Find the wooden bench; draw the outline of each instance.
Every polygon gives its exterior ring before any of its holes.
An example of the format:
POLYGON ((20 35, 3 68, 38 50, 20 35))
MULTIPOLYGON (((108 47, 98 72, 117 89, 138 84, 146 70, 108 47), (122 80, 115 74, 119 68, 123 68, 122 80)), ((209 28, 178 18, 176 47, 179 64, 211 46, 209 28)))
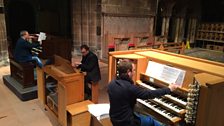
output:
POLYGON ((26 88, 31 87, 35 85, 36 85, 36 81, 34 79, 34 69, 35 65, 31 62, 23 63, 19 63, 12 59, 10 59, 10 72, 12 77, 20 83, 23 88, 26 88))
POLYGON ((183 43, 177 43, 173 42, 171 43, 162 43, 159 48, 161 50, 170 52, 174 52, 180 54, 184 54, 185 46, 186 45, 182 42, 183 43))

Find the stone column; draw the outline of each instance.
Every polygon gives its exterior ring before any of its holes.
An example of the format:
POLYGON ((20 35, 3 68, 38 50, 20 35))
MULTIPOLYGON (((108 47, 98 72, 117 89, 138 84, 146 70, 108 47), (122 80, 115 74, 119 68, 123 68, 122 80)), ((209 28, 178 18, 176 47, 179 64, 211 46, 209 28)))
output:
POLYGON ((167 17, 166 20, 166 26, 164 35, 166 39, 166 43, 168 40, 168 35, 169 29, 170 17, 167 17))
POLYGON ((161 36, 163 36, 165 38, 165 42, 167 42, 168 38, 166 37, 168 37, 169 27, 170 17, 163 17, 162 29, 161 36))
POLYGON ((162 26, 161 36, 164 36, 165 35, 166 23, 166 17, 163 17, 162 26))
POLYGON ((178 42, 179 34, 179 30, 180 26, 179 28, 180 24, 180 18, 178 18, 176 19, 176 23, 175 36, 175 42, 178 42))
POLYGON ((97 22, 96 3, 98 1, 94 0, 74 0, 72 1, 73 7, 72 17, 73 23, 72 22, 73 34, 73 39, 74 51, 74 55, 79 53, 76 51, 79 50, 80 45, 85 44, 89 45, 92 51, 93 49, 94 51, 98 49, 97 46, 97 40, 101 40, 99 39, 97 39, 96 32, 97 22))
POLYGON ((197 20, 195 17, 193 20, 192 18, 192 29, 191 36, 190 43, 194 43, 195 39, 196 32, 197 20))
POLYGON ((194 43, 195 39, 196 30, 197 24, 197 19, 195 18, 190 18, 189 22, 188 31, 187 41, 191 42, 189 43, 194 43))
POLYGON ((154 19, 156 17, 152 17, 151 16, 150 21, 149 25, 150 23, 149 33, 152 34, 153 34, 154 19))
POLYGON ((184 36, 184 18, 180 17, 176 19, 176 23, 175 36, 175 42, 182 42, 182 40, 184 36))
MULTIPOLYGON (((4 13, 0 13, 0 66, 4 65, 8 63, 8 48, 7 39, 6 30, 5 15, 4 13)), ((0 0, 0 8, 3 9, 4 9, 4 5, 3 0, 0 0)))
POLYGON ((180 18, 179 30, 178 41, 176 42, 182 42, 182 41, 184 34, 184 18, 180 18))
POLYGON ((191 36, 192 26, 192 18, 189 19, 188 27, 187 40, 185 41, 190 41, 191 40, 191 36))
POLYGON ((74 52, 73 56, 74 55, 78 53, 77 51, 79 48, 83 40, 82 33, 82 9, 81 4, 82 0, 73 0, 72 3, 72 27, 73 43, 74 51, 73 54, 74 52))

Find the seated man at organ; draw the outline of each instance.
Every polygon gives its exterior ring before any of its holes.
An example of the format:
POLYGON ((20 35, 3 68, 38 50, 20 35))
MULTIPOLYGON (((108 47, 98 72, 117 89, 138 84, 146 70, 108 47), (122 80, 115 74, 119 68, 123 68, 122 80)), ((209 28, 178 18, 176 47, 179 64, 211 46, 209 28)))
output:
POLYGON ((91 85, 95 84, 101 80, 101 75, 99 66, 98 59, 96 55, 97 54, 95 54, 88 49, 90 48, 86 45, 83 45, 79 48, 81 49, 82 57, 81 63, 77 62, 72 64, 73 68, 74 67, 82 69, 80 70, 87 73, 87 75, 85 77, 85 92, 89 98, 91 97, 92 93, 91 94, 91 90, 88 86, 88 84, 93 84, 91 85))
POLYGON ((22 63, 33 61, 35 61, 37 65, 41 68, 43 67, 43 65, 41 61, 37 56, 33 55, 32 54, 31 49, 32 51, 32 48, 38 47, 41 45, 38 43, 33 43, 29 41, 33 38, 34 38, 34 36, 30 36, 28 32, 24 30, 20 32, 20 37, 17 42, 15 48, 14 53, 14 57, 17 62, 22 63))
POLYGON ((117 78, 109 83, 108 90, 109 97, 110 103, 110 115, 111 121, 113 124, 113 126, 158 126, 162 125, 160 123, 149 116, 143 116, 142 114, 138 114, 134 112, 134 107, 136 103, 136 99, 138 98, 143 99, 151 99, 162 96, 166 94, 168 94, 175 90, 178 87, 174 84, 170 84, 168 88, 164 88, 155 90, 143 89, 135 85, 132 79, 133 76, 135 71, 135 67, 133 63, 129 61, 125 60, 121 60, 117 68, 117 78))

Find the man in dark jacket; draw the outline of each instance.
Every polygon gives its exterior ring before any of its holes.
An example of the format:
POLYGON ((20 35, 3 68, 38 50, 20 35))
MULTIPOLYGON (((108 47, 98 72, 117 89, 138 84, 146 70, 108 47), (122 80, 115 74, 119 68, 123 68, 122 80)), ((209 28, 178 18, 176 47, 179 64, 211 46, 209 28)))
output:
POLYGON ((110 102, 110 115, 111 121, 113 124, 113 126, 141 126, 141 124, 143 124, 147 123, 148 126, 159 126, 160 124, 152 118, 149 116, 147 116, 148 120, 144 120, 148 122, 141 122, 141 118, 138 117, 143 115, 136 115, 134 112, 134 107, 136 103, 136 99, 138 98, 143 99, 152 99, 156 97, 159 97, 163 95, 167 94, 176 89, 176 85, 171 84, 168 88, 159 89, 155 90, 149 90, 143 89, 135 85, 132 79, 132 77, 135 71, 135 67, 134 64, 128 61, 121 61, 118 66, 117 71, 118 71, 118 75, 116 79, 111 81, 109 84, 108 89, 109 98, 110 102))
POLYGON ((76 63, 77 68, 81 68, 81 71, 88 73, 87 74, 85 77, 85 93, 88 93, 86 94, 91 95, 91 91, 89 87, 88 88, 88 83, 93 84, 91 83, 95 83, 101 80, 101 77, 99 65, 97 56, 92 52, 90 51, 88 46, 87 45, 83 45, 79 48, 81 49, 82 57, 81 63, 76 63))
POLYGON ((38 43, 32 43, 28 41, 31 37, 32 38, 27 31, 21 31, 20 33, 20 37, 17 42, 15 48, 14 53, 14 57, 16 61, 21 63, 33 61, 37 61, 36 62, 39 67, 42 67, 43 66, 41 61, 37 56, 33 56, 31 51, 32 49, 32 48, 40 46, 40 44, 38 43))

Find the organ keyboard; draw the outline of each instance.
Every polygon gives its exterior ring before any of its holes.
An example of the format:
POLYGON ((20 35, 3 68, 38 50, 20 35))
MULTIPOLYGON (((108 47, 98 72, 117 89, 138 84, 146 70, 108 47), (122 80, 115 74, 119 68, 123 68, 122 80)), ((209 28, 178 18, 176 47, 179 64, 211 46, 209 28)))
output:
POLYGON ((174 123, 175 123, 181 120, 181 118, 180 118, 177 116, 176 116, 160 106, 160 105, 155 103, 150 100, 145 100, 137 99, 138 102, 144 105, 150 109, 151 109, 156 112, 168 119, 174 123))
POLYGON ((61 57, 70 61, 71 59, 71 55, 72 43, 71 39, 56 37, 54 37, 48 36, 48 39, 47 40, 43 40, 41 46, 36 48, 32 48, 32 51, 31 52, 36 55, 42 59, 47 59, 51 58, 55 55, 61 56, 61 57))
MULTIPOLYGON (((177 95, 173 93, 174 94, 165 95, 161 97, 152 99, 143 100, 141 99, 137 99, 137 102, 141 104, 139 106, 143 105, 149 109, 150 109, 155 112, 165 117, 165 118, 169 120, 164 122, 170 122, 166 124, 176 124, 180 122, 180 121, 184 119, 184 114, 185 116, 186 111, 185 107, 187 103, 185 98, 179 98, 181 97, 177 95)), ((161 87, 158 86, 154 83, 149 82, 145 82, 145 83, 139 80, 138 82, 137 80, 137 84, 143 88, 145 88, 151 90, 155 90, 161 87)))
MULTIPOLYGON (((171 95, 164 95, 165 100, 166 99, 169 99, 176 102, 177 103, 182 106, 186 106, 187 104, 186 99, 180 98, 181 97, 174 94, 171 95)), ((149 86, 150 83, 147 84, 140 81, 137 81, 137 84, 145 88, 152 90, 156 90, 158 88, 152 87, 150 84, 149 86)))
POLYGON ((36 55, 40 55, 38 54, 42 53, 42 49, 44 49, 40 46, 41 47, 32 48, 31 52, 36 55))

